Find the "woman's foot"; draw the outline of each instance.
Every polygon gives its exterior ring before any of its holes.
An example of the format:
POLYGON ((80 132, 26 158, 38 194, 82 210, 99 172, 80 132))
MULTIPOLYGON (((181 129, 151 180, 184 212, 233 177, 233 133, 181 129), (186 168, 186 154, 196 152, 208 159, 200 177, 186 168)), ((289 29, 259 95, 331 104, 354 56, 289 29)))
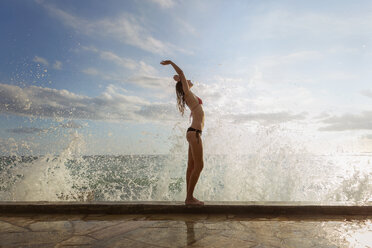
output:
POLYGON ((190 199, 186 199, 185 201, 185 205, 198 205, 200 206, 204 205, 204 202, 200 201, 193 197, 190 199))

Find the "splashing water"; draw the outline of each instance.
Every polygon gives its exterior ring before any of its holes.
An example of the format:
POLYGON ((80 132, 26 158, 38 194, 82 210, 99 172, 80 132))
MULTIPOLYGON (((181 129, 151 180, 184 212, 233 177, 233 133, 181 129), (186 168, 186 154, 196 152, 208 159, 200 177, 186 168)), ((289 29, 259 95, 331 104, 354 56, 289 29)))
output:
MULTIPOLYGON (((196 189, 196 196, 209 201, 342 201, 361 204, 371 200, 372 184, 371 156, 337 154, 325 156, 313 155, 294 142, 286 132, 279 128, 243 129, 233 133, 221 132, 230 128, 224 126, 221 130, 211 128, 202 136, 205 147, 204 169, 196 189), (221 137, 217 141, 212 133, 218 133, 229 137, 221 137), (220 139, 225 141, 222 145, 220 139), (248 149, 250 153, 244 153, 248 149)), ((173 145, 169 155, 124 155, 120 156, 104 155, 83 156, 82 152, 84 145, 84 137, 76 132, 71 134, 69 145, 58 155, 48 155, 37 157, 26 157, 14 156, 1 158, 0 201, 86 201, 183 200, 186 194, 185 177, 187 162, 187 145, 184 132, 176 128, 170 139, 173 145)))
MULTIPOLYGON (((9 157, 3 157, 1 161, 1 167, 2 171, 0 181, 0 200, 29 201, 47 200, 52 201, 61 200, 65 194, 76 199, 80 192, 76 191, 76 183, 71 175, 70 171, 66 164, 67 161, 80 154, 80 149, 83 144, 82 138, 76 132, 71 135, 71 141, 69 145, 59 156, 47 155, 40 157, 19 157, 15 156, 9 157)), ((84 177, 77 181, 81 184, 84 183, 84 177)))

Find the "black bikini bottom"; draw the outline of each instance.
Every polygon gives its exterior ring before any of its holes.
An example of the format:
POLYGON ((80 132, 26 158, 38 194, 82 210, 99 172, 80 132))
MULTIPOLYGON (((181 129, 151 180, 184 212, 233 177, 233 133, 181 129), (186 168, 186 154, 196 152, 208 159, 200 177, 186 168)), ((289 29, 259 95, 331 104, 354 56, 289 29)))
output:
POLYGON ((187 130, 187 132, 191 131, 195 131, 198 143, 199 143, 199 137, 202 133, 202 131, 201 130, 195 129, 191 127, 190 126, 187 130))

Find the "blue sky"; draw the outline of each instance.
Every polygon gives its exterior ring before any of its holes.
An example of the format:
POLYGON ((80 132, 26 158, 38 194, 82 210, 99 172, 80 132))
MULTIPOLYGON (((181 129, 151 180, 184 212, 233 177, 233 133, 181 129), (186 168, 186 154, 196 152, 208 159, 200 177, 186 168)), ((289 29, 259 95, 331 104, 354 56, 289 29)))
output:
POLYGON ((78 136, 84 154, 122 154, 182 152, 185 147, 184 132, 189 124, 188 113, 182 118, 177 112, 172 78, 173 70, 158 63, 164 59, 172 59, 182 68, 188 78, 195 82, 194 92, 202 98, 206 114, 205 139, 206 152, 227 152, 223 140, 230 139, 232 151, 248 153, 254 139, 261 130, 276 130, 274 135, 283 139, 283 143, 300 143, 303 148, 312 152, 372 152, 372 88, 371 84, 372 48, 372 3, 368 1, 182 1, 175 0, 111 1, 41 1, 15 1, 5 0, 0 3, 0 148, 0 154, 33 154, 60 153, 78 136))

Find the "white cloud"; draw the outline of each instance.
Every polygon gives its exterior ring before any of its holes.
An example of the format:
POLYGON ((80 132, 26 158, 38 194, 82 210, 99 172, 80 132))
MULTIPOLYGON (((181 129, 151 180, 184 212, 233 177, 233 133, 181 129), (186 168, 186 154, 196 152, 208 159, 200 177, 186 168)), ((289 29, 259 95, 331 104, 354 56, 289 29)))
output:
POLYGON ((82 127, 83 126, 78 123, 74 121, 71 120, 64 123, 62 123, 61 122, 60 127, 71 129, 77 129, 82 127))
POLYGON ((140 76, 135 76, 128 78, 128 82, 132 83, 136 85, 144 88, 148 88, 162 90, 169 91, 169 84, 167 84, 171 79, 167 77, 148 76, 144 75, 138 75, 140 76))
MULTIPOLYGON (((48 67, 50 63, 49 62, 48 60, 44 58, 39 56, 35 56, 33 59, 34 62, 41 64, 48 67)), ((57 60, 56 60, 54 64, 53 63, 52 67, 57 70, 61 70, 62 68, 62 62, 57 60)))
POLYGON ((93 52, 99 55, 102 59, 113 62, 114 63, 121 67, 129 69, 133 71, 137 74, 146 75, 153 75, 158 73, 158 71, 152 66, 143 61, 138 62, 132 59, 122 57, 118 55, 111 51, 103 51, 91 46, 92 47, 87 47, 83 46, 82 49, 88 51, 93 52))
POLYGON ((5 130, 7 131, 16 134, 27 134, 40 133, 44 133, 48 131, 48 129, 44 129, 33 127, 22 127, 18 128, 14 128, 5 130))
POLYGON ((33 60, 34 62, 39 63, 45 66, 49 66, 49 61, 48 63, 47 59, 43 58, 44 57, 35 56, 33 60))
POLYGON ((179 18, 178 16, 175 20, 180 26, 179 31, 183 33, 185 33, 185 31, 189 34, 194 35, 194 36, 198 35, 198 33, 195 27, 193 27, 190 23, 186 22, 184 18, 179 18))
POLYGON ((138 63, 132 59, 122 57, 118 55, 111 51, 103 51, 96 48, 92 46, 90 47, 83 46, 82 49, 88 51, 93 52, 99 55, 100 57, 101 58, 105 60, 110 61, 121 67, 126 68, 131 70, 135 70, 138 66, 138 63))
POLYGON ((277 9, 252 17, 248 15, 247 26, 248 28, 245 33, 248 39, 262 39, 285 38, 299 38, 310 37, 313 39, 327 39, 340 38, 359 34, 368 34, 368 31, 371 27, 371 17, 369 16, 351 14, 347 16, 343 15, 341 16, 316 12, 298 12, 281 9, 277 9))
POLYGON ((65 25, 70 27, 83 34, 113 38, 127 44, 155 54, 168 54, 170 53, 169 49, 172 45, 161 41, 152 36, 150 33, 140 21, 133 14, 125 13, 120 17, 113 19, 90 20, 78 17, 51 5, 41 3, 48 11, 51 15, 60 19, 65 25))
POLYGON ((368 135, 363 135, 365 136, 361 137, 369 140, 372 140, 372 134, 366 134, 368 135))
POLYGON ((82 71, 83 73, 88 75, 95 76, 99 75, 100 73, 97 69, 93 68, 90 67, 90 68, 83 69, 82 71))
POLYGON ((118 65, 127 68, 132 69, 132 70, 136 68, 136 64, 134 60, 130 59, 128 59, 120 57, 112 52, 107 51, 101 52, 100 56, 103 58, 103 59, 115 62, 118 65))
POLYGON ((101 71, 95 68, 90 67, 88 68, 82 69, 81 72, 87 75, 97 77, 97 76, 103 79, 103 80, 112 81, 122 81, 122 78, 117 75, 114 75, 116 74, 105 71, 101 71))
MULTIPOLYGON (((181 117, 177 111, 175 99, 169 102, 150 102, 137 96, 129 95, 126 90, 112 85, 109 85, 102 94, 96 97, 91 97, 75 94, 66 90, 60 90, 33 86, 22 88, 12 85, 0 84, 0 113, 28 116, 54 118, 81 119, 102 120, 109 121, 122 120, 139 122, 144 121, 174 121, 181 117)), ((236 107, 234 114, 230 114, 229 106, 220 105, 222 108, 214 108, 214 102, 223 102, 226 100, 224 95, 217 91, 211 89, 210 94, 201 97, 207 102, 205 108, 211 120, 221 117, 225 117, 227 121, 232 121, 238 123, 243 123, 253 121, 258 122, 265 125, 300 120, 304 120, 306 116, 304 112, 293 114, 287 111, 245 112, 236 113, 236 107)), ((149 79, 142 79, 144 87, 157 87, 156 84, 148 83, 147 81, 153 82, 155 80, 151 78, 149 79)), ((158 84, 162 83, 163 79, 158 79, 158 84)), ((168 86, 169 88, 174 94, 174 88, 168 86)), ((65 127, 76 126, 71 124, 65 127)))
POLYGON ((141 62, 136 65, 137 70, 129 77, 120 75, 114 72, 100 71, 95 68, 88 68, 81 70, 84 74, 96 77, 98 76, 104 80, 113 81, 120 84, 127 83, 146 89, 157 90, 156 94, 150 93, 154 96, 159 97, 163 97, 168 94, 174 89, 171 87, 169 87, 170 83, 173 80, 169 77, 163 77, 157 76, 157 73, 151 74, 151 72, 154 72, 152 67, 143 62, 141 62))
POLYGON ((191 89, 195 94, 202 98, 203 102, 203 107, 209 122, 220 122, 218 121, 231 122, 236 124, 253 123, 258 123, 262 125, 268 125, 294 122, 303 124, 308 122, 308 112, 311 112, 314 100, 310 92, 302 88, 293 88, 289 89, 281 88, 277 89, 269 85, 263 84, 256 84, 250 83, 250 78, 233 78, 216 76, 208 80, 215 83, 209 83, 209 84, 194 82, 195 86, 191 89))
POLYGON ((152 53, 163 54, 169 54, 168 48, 169 46, 165 43, 155 38, 139 23, 135 17, 129 14, 127 14, 115 20, 110 20, 106 19, 93 24, 97 26, 96 29, 100 30, 108 35, 116 38, 123 42, 128 44, 139 48, 152 53))
POLYGON ((165 8, 170 8, 174 6, 175 4, 174 0, 149 0, 149 1, 159 5, 160 7, 165 8))
POLYGON ((280 112, 297 113, 307 112, 312 113, 319 111, 319 107, 323 106, 324 102, 316 98, 310 90, 302 87, 298 87, 290 85, 278 84, 274 85, 257 76, 255 74, 240 78, 229 78, 219 77, 211 78, 210 81, 215 83, 203 84, 197 84, 195 87, 195 92, 200 91, 200 95, 205 101, 207 109, 214 109, 222 114, 241 113, 276 113, 280 112))
POLYGON ((330 113, 329 113, 325 111, 324 111, 319 114, 313 117, 315 119, 321 120, 331 117, 330 113))
POLYGON ((298 114, 294 114, 287 112, 270 112, 268 113, 254 113, 238 114, 228 115, 227 118, 233 120, 234 123, 238 123, 238 124, 242 123, 251 122, 258 122, 263 125, 269 125, 288 122, 293 121, 303 120, 306 119, 307 112, 303 112, 298 114))
POLYGON ((178 117, 175 104, 171 103, 151 103, 146 100, 136 96, 126 94, 126 90, 112 85, 109 85, 103 93, 96 97, 91 97, 75 94, 66 90, 61 90, 32 86, 21 88, 17 86, 4 84, 0 84, 0 113, 25 116, 55 118, 58 117, 72 119, 84 119, 113 121, 117 120, 136 121, 161 121, 174 120, 178 117))
POLYGON ((112 80, 120 82, 125 82, 130 83, 143 88, 149 88, 158 90, 168 94, 170 91, 168 82, 172 81, 167 77, 162 77, 158 76, 158 70, 152 66, 143 61, 137 61, 130 59, 121 57, 113 52, 109 51, 103 51, 91 46, 92 47, 81 47, 85 50, 98 54, 102 59, 110 61, 116 64, 121 67, 126 68, 131 70, 131 76, 125 77, 118 75, 115 73, 102 72, 94 68, 87 68, 81 71, 88 75, 95 76, 99 76, 103 78, 108 80, 112 80))
POLYGON ((370 90, 364 90, 360 92, 362 95, 372 98, 372 91, 370 90))
POLYGON ((147 64, 143 61, 140 61, 139 64, 139 68, 138 72, 139 74, 148 75, 152 75, 157 74, 157 70, 152 66, 147 64))
POLYGON ((293 52, 285 54, 278 54, 270 56, 261 57, 254 65, 257 71, 261 73, 261 80, 265 80, 265 82, 273 84, 284 83, 295 83, 299 84, 310 83, 312 84, 321 77, 324 78, 330 74, 330 72, 325 73, 323 72, 319 72, 317 67, 314 67, 314 64, 318 64, 324 62, 325 57, 323 53, 319 51, 311 50, 305 50, 301 51, 293 52), (315 77, 314 75, 314 70, 318 73, 315 77))
POLYGON ((56 60, 54 64, 53 63, 53 68, 57 70, 61 70, 62 68, 62 62, 57 60, 56 60))
POLYGON ((315 60, 319 60, 323 58, 324 57, 322 53, 318 51, 310 50, 302 50, 304 51, 299 51, 283 55, 271 56, 262 58, 261 63, 260 61, 260 66, 265 66, 270 67, 274 66, 291 65, 299 63, 308 62, 312 62, 315 60))
POLYGON ((340 116, 333 116, 320 121, 327 126, 319 128, 320 131, 336 131, 359 130, 372 130, 372 111, 363 111, 362 113, 358 114, 351 114, 347 113, 340 116))

